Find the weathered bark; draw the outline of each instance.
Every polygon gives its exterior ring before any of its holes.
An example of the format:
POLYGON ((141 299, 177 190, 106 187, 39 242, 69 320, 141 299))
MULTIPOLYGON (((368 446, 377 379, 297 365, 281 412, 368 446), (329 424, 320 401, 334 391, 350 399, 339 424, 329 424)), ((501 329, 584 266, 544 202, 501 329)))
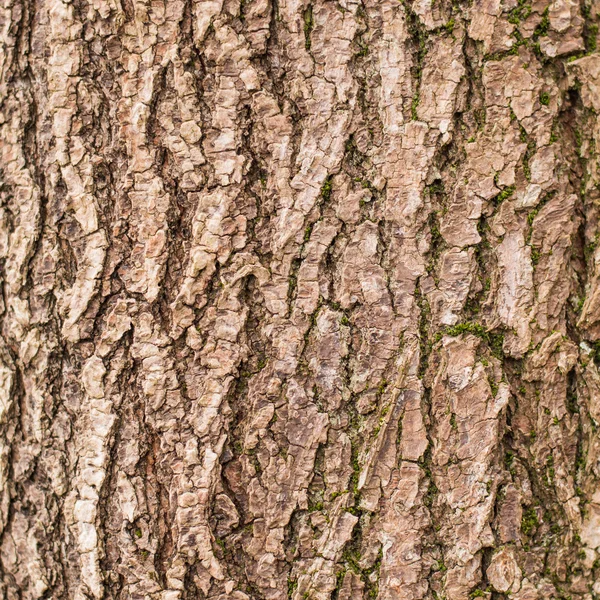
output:
POLYGON ((0 589, 4 599, 336 599, 596 598, 600 597, 600 254, 598 246, 600 66, 597 48, 600 0, 475 0, 471 5, 429 0, 241 0, 3 0, 0 16, 0 266, 0 589))

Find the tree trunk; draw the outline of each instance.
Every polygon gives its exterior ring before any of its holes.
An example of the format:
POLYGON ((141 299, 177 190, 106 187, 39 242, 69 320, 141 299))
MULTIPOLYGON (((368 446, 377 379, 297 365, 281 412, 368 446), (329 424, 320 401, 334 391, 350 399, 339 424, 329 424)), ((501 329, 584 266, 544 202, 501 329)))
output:
POLYGON ((600 598, 600 272, 599 219, 600 61, 597 51, 600 0, 475 0, 472 4, 429 0, 4 0, 0 16, 0 267, 0 588, 3 599, 419 600, 600 598))

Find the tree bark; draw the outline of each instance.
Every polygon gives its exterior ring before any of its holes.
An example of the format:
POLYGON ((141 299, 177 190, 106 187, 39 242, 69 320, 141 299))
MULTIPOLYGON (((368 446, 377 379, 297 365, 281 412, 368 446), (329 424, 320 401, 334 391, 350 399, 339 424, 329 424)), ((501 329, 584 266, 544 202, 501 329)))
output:
POLYGON ((600 598, 600 262, 599 229, 600 61, 597 51, 600 0, 475 0, 471 3, 443 0, 3 0, 0 16, 0 267, 0 592, 5 600, 53 599, 416 600, 600 598))

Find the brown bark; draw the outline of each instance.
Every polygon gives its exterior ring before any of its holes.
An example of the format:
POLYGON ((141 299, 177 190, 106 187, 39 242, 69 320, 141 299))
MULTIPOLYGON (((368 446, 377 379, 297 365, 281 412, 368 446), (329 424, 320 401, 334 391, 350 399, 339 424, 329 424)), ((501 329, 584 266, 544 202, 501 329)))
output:
POLYGON ((476 0, 470 4, 422 0, 241 0, 2 0, 0 36, 0 590, 4 599, 355 599, 594 598, 600 597, 600 248, 598 242, 600 63, 597 51, 599 0, 476 0))

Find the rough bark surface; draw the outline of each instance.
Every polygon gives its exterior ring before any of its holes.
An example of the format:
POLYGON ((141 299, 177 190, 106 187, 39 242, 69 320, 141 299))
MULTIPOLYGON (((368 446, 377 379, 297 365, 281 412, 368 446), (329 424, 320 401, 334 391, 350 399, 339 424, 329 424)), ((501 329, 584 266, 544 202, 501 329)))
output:
POLYGON ((600 60, 597 50, 600 0, 475 0, 470 4, 440 0, 2 0, 0 17, 0 593, 4 599, 313 600, 515 598, 600 598, 600 258, 599 230, 600 60))

